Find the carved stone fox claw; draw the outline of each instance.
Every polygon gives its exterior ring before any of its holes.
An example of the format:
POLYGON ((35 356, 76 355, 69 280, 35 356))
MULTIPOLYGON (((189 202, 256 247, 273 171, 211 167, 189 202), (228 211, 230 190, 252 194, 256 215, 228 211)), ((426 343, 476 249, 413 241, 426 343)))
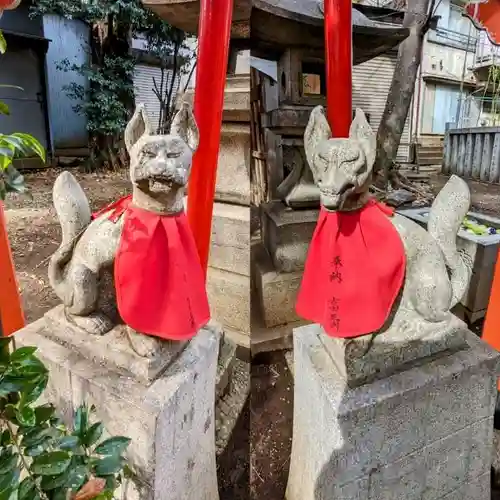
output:
POLYGON ((142 357, 148 358, 152 358, 162 347, 165 341, 156 337, 141 334, 129 327, 127 327, 127 336, 131 347, 135 353, 142 357))
POLYGON ((109 332, 114 326, 113 322, 105 315, 99 312, 89 314, 88 316, 81 316, 73 315, 66 313, 67 319, 74 324, 85 331, 91 334, 101 336, 109 332))
MULTIPOLYGON (((123 229, 123 215, 117 220, 110 220, 106 212, 93 220, 89 203, 83 190, 71 173, 63 172, 56 179, 53 190, 53 200, 62 230, 62 243, 51 258, 49 265, 49 281, 56 294, 64 304, 67 318, 89 333, 103 335, 115 325, 103 313, 103 298, 111 294, 111 304, 116 304, 113 284, 108 287, 103 277, 112 272, 114 262, 123 229)), ((125 131, 125 142, 130 158, 130 178, 133 192, 132 199, 134 206, 159 214, 172 214, 183 210, 183 198, 190 171, 193 153, 198 148, 199 132, 190 106, 185 103, 174 118, 169 135, 154 135, 143 106, 138 106, 125 131)), ((151 356, 160 346, 162 340, 134 334, 130 343, 141 356, 151 356)))

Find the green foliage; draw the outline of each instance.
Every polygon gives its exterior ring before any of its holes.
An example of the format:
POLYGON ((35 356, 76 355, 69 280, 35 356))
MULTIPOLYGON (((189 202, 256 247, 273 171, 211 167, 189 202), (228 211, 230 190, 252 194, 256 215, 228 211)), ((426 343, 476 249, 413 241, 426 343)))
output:
POLYGON ((4 54, 6 51, 7 46, 5 38, 1 30, 0 31, 0 54, 4 54))
POLYGON ((73 82, 64 88, 67 95, 78 103, 74 107, 75 111, 86 116, 87 120, 87 129, 91 135, 117 136, 122 134, 128 120, 129 114, 127 103, 134 100, 134 90, 132 81, 134 62, 131 58, 121 57, 111 57, 105 56, 101 65, 86 65, 80 66, 72 64, 67 60, 63 60, 58 64, 58 68, 65 71, 74 71, 86 77, 89 85, 85 86, 73 82))
MULTIPOLYGON (((77 18, 101 29, 99 37, 94 36, 91 51, 92 56, 89 64, 77 66, 66 60, 60 62, 59 69, 66 71, 73 71, 86 77, 89 85, 85 86, 73 83, 64 89, 68 96, 76 102, 74 109, 86 117, 88 130, 92 138, 96 139, 94 145, 101 155, 107 147, 111 156, 115 157, 119 143, 134 104, 133 72, 135 61, 130 54, 129 48, 131 37, 140 34, 145 38, 149 50, 163 62, 176 57, 185 45, 186 35, 181 31, 170 26, 149 9, 144 8, 140 0, 91 0, 84 2, 80 0, 38 0, 32 8, 32 15, 42 15, 48 13, 56 13, 67 18, 77 18)), ((172 90, 166 86, 159 89, 155 84, 163 115, 168 116, 162 109, 171 105, 172 90)), ((181 73, 181 68, 186 61, 182 61, 176 73, 181 73)))
POLYGON ((125 465, 123 455, 131 441, 124 437, 112 437, 102 441, 103 425, 99 422, 92 422, 93 408, 79 407, 74 415, 72 429, 67 428, 55 414, 55 408, 50 404, 35 405, 48 384, 49 375, 46 367, 35 355, 36 347, 24 347, 10 352, 8 348, 9 339, 0 337, 0 499, 37 500, 65 500, 81 490, 94 478, 102 478, 105 482, 104 489, 94 498, 113 499, 113 493, 122 481, 125 465))
POLYGON ((58 14, 64 17, 72 19, 79 19, 92 25, 107 19, 108 15, 114 15, 118 17, 120 22, 130 24, 133 30, 140 28, 150 23, 149 19, 152 14, 148 10, 144 8, 140 0, 90 0, 83 2, 80 0, 38 0, 33 4, 32 15, 36 16, 51 13, 58 14))
MULTIPOLYGON (((17 158, 35 155, 39 157, 45 162, 45 151, 39 141, 29 134, 21 133, 14 133, 9 135, 5 134, 0 134, 0 200, 4 200, 7 192, 16 192, 23 193, 27 191, 24 181, 24 177, 14 168, 12 163, 15 158, 17 158)), ((6 49, 6 43, 3 34, 0 29, 0 53, 5 53, 6 49)), ((10 113, 9 107, 4 102, 0 101, 0 114, 9 115, 10 113)), ((0 87, 7 88, 15 88, 19 90, 24 90, 20 87, 9 85, 0 85, 0 87)), ((2 498, 0 493, 0 500, 2 498)))

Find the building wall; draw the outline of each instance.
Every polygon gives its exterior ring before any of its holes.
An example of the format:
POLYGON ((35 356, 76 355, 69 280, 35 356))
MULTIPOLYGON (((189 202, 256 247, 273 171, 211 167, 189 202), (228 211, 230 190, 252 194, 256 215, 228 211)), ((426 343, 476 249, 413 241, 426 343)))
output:
POLYGON ((492 63, 499 64, 500 62, 500 47, 493 44, 485 31, 480 31, 479 34, 475 57, 475 62, 478 63, 488 61, 492 63))
MULTIPOLYGON (((359 65, 354 66, 353 71, 353 107, 359 107, 368 115, 371 125, 374 130, 378 129, 385 107, 389 90, 393 77, 397 56, 396 50, 375 58, 359 65)), ((409 146, 410 138, 410 115, 406 123, 397 157, 398 161, 408 161, 409 146)))
POLYGON ((440 44, 436 44, 431 41, 427 40, 424 46, 422 65, 422 78, 432 77, 450 81, 456 84, 460 84, 463 75, 465 82, 472 83, 476 81, 473 73, 471 69, 474 63, 474 52, 455 48, 440 44))
POLYGON ((81 103, 68 97, 64 88, 71 83, 87 86, 87 79, 75 71, 63 71, 57 67, 66 58, 70 64, 82 65, 88 63, 89 55, 90 27, 84 22, 73 19, 66 19, 56 15, 45 15, 43 19, 44 36, 51 40, 46 58, 47 85, 49 108, 49 116, 51 127, 53 145, 55 149, 70 148, 82 148, 88 145, 87 121, 84 115, 74 112, 74 106, 81 103))
POLYGON ((464 2, 457 0, 442 0, 437 5, 436 15, 440 16, 436 30, 429 31, 424 42, 422 61, 419 80, 416 86, 414 104, 414 118, 413 129, 418 137, 423 134, 432 134, 443 135, 448 124, 461 121, 465 110, 475 113, 475 105, 472 97, 477 81, 473 69, 478 36, 478 32, 470 21, 462 15, 464 2))
MULTIPOLYGON (((155 130, 159 126, 160 108, 160 102, 153 89, 155 84, 160 87, 162 75, 162 71, 160 67, 152 65, 139 63, 135 65, 134 80, 135 100, 136 104, 144 104, 146 109, 147 114, 152 126, 155 130)), ((164 92, 170 88, 173 72, 172 70, 164 70, 164 92)), ((177 75, 174 83, 173 92, 171 103, 175 103, 175 99, 179 88, 180 80, 180 75, 177 75)))

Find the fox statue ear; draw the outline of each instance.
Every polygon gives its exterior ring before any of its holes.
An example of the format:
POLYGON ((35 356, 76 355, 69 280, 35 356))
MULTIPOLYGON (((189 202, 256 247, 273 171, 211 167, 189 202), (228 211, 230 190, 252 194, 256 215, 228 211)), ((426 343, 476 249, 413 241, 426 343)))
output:
POLYGON ((318 179, 316 168, 313 161, 314 155, 314 151, 320 142, 328 140, 332 138, 332 133, 323 108, 322 106, 317 106, 312 110, 304 135, 304 147, 308 163, 315 179, 318 179))
POLYGON ((129 152, 132 148, 142 136, 151 134, 151 127, 145 109, 144 104, 139 104, 136 108, 134 114, 128 123, 125 130, 124 139, 126 147, 129 152))
POLYGON ((358 140, 366 156, 368 170, 371 170, 375 162, 376 156, 376 147, 377 149, 376 135, 369 123, 364 112, 360 108, 356 108, 355 116, 350 128, 349 137, 358 140))
POLYGON ((183 102, 180 110, 176 114, 171 124, 170 134, 181 137, 193 152, 195 152, 199 144, 199 130, 191 107, 189 103, 183 102))

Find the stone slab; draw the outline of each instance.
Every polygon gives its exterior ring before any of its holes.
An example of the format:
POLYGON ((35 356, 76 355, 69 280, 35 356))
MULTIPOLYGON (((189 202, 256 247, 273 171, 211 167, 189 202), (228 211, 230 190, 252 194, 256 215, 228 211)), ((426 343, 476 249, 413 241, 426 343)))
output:
POLYGON ((258 299, 262 314, 263 325, 268 328, 272 328, 277 326, 295 322, 300 320, 295 311, 295 305, 302 278, 302 271, 286 273, 280 273, 274 267, 267 252, 263 248, 255 253, 256 257, 252 261, 255 284, 257 289, 258 299))
POLYGON ((228 389, 231 375, 236 359, 236 345, 224 335, 221 339, 221 341, 217 366, 216 385, 215 390, 215 399, 217 400, 224 396, 228 389))
POLYGON ((239 274, 246 276, 250 276, 250 207, 240 206, 224 203, 215 203, 213 211, 211 245, 209 265, 214 268, 239 274))
POLYGON ((132 377, 147 384, 153 382, 175 360, 185 347, 185 343, 177 342, 165 342, 163 349, 152 358, 144 358, 137 355, 131 348, 127 338, 125 325, 118 325, 106 335, 100 336, 90 335, 79 327, 68 322, 64 313, 64 306, 60 305, 48 311, 44 317, 46 326, 44 330, 45 335, 60 344, 79 351, 83 356, 98 365, 106 365, 127 377, 132 377))
POLYGON ((294 272, 303 270, 307 256, 309 246, 316 224, 319 212, 315 209, 293 210, 279 202, 272 202, 261 206, 262 219, 261 223, 263 243, 271 257, 275 270, 281 272, 294 272))
POLYGON ((363 500, 369 498, 375 500, 433 500, 455 498, 489 499, 489 482, 484 481, 491 467, 492 420, 497 394, 497 380, 500 354, 488 347, 470 332, 466 332, 467 347, 436 358, 430 356, 425 362, 389 376, 350 389, 316 331, 307 326, 294 331, 294 374, 295 384, 293 441, 287 500, 363 500))
MULTIPOLYGON (((223 112, 223 122, 245 122, 250 123, 251 119, 250 106, 250 74, 244 75, 228 75, 226 79, 226 83, 224 95, 223 112)), ((184 94, 183 99, 192 105, 194 101, 194 90, 190 89, 184 94)))
POLYGON ((250 124, 224 121, 222 125, 217 171, 217 175, 215 200, 249 206, 251 189, 250 184, 251 140, 250 124))
POLYGON ((250 277, 209 267, 207 275, 207 290, 212 318, 217 321, 225 328, 226 326, 230 328, 249 335, 251 330, 250 318, 251 302, 250 298, 251 292, 250 277))
POLYGON ((235 426, 250 393, 250 364, 237 359, 233 368, 227 393, 222 398, 217 401, 216 408, 216 447, 217 455, 220 455, 225 449, 230 439, 235 426))
MULTIPOLYGON (((68 342, 61 343, 47 333, 55 324, 48 325, 44 317, 15 333, 16 346, 36 346, 38 355, 50 370, 50 379, 44 398, 56 405, 59 413, 67 422, 71 421, 74 410, 81 404, 95 405, 98 419, 102 421, 108 434, 129 436, 132 440, 126 455, 135 476, 123 486, 122 497, 128 500, 218 500, 215 458, 215 432, 214 428, 215 384, 220 332, 214 326, 202 329, 165 371, 149 384, 116 368, 117 363, 87 358, 83 349, 68 342)), ((107 353, 110 359, 115 356, 115 350, 107 353)))
POLYGON ((319 338, 338 369, 341 375, 346 381, 348 386, 355 387, 370 381, 385 378, 397 372, 405 370, 411 365, 433 356, 448 355, 452 352, 461 349, 468 348, 465 338, 468 331, 466 325, 454 315, 449 314, 448 321, 430 324, 425 322, 413 311, 407 311, 403 324, 394 324, 382 334, 368 335, 347 340, 334 338, 327 336, 319 325, 314 324, 309 326, 312 331, 321 332, 319 338))

